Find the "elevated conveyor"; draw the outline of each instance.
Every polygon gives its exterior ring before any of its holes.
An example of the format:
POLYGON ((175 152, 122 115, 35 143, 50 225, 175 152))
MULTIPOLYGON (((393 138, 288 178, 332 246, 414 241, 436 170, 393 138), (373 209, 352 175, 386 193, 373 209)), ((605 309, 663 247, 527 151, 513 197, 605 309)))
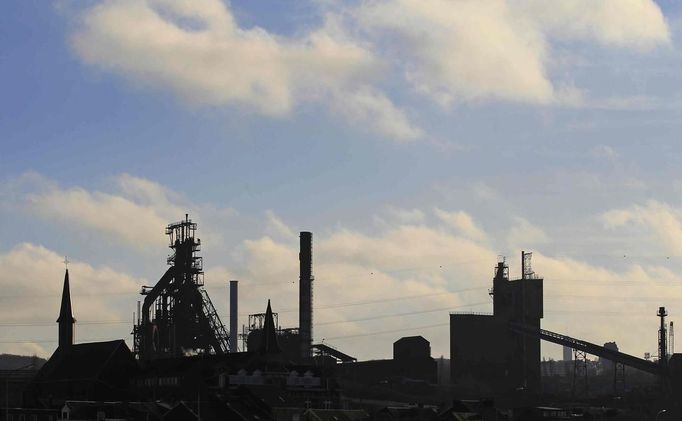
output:
POLYGON ((344 363, 352 362, 356 362, 357 358, 348 355, 330 346, 323 344, 313 344, 312 349, 319 355, 330 356, 344 363))
POLYGON ((566 346, 575 349, 619 363, 643 371, 660 376, 668 376, 667 370, 659 364, 617 351, 611 350, 599 345, 546 330, 514 322, 510 322, 509 326, 512 331, 520 334, 532 336, 553 343, 566 346))

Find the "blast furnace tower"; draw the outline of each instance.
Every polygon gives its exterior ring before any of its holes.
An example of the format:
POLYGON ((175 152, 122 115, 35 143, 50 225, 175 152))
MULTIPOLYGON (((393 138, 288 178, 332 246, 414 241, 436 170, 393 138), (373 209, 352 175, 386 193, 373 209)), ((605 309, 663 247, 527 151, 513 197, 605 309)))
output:
POLYGON ((172 252, 166 261, 170 267, 154 287, 143 287, 141 294, 145 296, 134 332, 134 351, 138 358, 147 360, 164 357, 175 357, 199 354, 225 354, 229 352, 229 339, 228 334, 203 286, 203 266, 202 259, 198 254, 201 244, 200 240, 195 237, 197 226, 186 214, 185 219, 167 226, 166 233, 169 237, 172 252))

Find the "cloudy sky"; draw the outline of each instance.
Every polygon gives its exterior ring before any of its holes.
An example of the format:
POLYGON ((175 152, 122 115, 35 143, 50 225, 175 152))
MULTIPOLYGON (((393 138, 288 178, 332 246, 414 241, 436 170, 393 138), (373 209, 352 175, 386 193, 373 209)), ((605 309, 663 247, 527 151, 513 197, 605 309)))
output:
MULTIPOLYGON (((240 317, 263 311, 269 297, 284 327, 296 325, 298 231, 314 232, 314 337, 362 359, 390 357, 393 340, 418 333, 431 340, 433 356, 449 356, 448 314, 452 311, 491 312, 488 290, 498 256, 507 256, 513 277, 519 275, 521 250, 533 251, 533 269, 545 279, 545 328, 595 342, 616 341, 623 351, 639 356, 657 349, 657 307, 666 305, 673 320, 682 320, 682 147, 678 146, 682 121, 682 9, 671 0, 366 0, 239 1, 139 0, 81 1, 7 1, 0 5, 0 318, 0 352, 48 355, 56 348, 56 324, 66 254, 69 258, 77 342, 121 338, 130 342, 131 321, 141 285, 153 285, 165 271, 165 225, 188 214, 199 223, 208 292, 227 323, 229 279, 240 279, 240 317)), ((560 348, 543 344, 545 357, 559 357, 560 348)))

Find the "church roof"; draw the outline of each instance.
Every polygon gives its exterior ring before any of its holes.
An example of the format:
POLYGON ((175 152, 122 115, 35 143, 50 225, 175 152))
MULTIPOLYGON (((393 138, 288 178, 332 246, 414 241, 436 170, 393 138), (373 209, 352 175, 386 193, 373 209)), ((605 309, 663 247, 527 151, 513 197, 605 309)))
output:
POLYGON ((277 336, 276 327, 274 323, 273 314, 271 307, 270 300, 268 300, 268 304, 266 309, 262 340, 260 345, 259 352, 268 354, 271 353, 277 353, 281 352, 278 342, 277 336))
POLYGON ((71 302, 70 296, 69 275, 68 269, 66 269, 64 279, 62 297, 59 318, 57 319, 57 323, 65 322, 66 323, 74 323, 75 319, 73 318, 71 302))
POLYGON ((81 380, 100 380, 107 369, 115 365, 119 369, 129 368, 136 365, 133 355, 123 339, 112 341, 75 344, 68 347, 59 347, 36 375, 34 383, 81 380))

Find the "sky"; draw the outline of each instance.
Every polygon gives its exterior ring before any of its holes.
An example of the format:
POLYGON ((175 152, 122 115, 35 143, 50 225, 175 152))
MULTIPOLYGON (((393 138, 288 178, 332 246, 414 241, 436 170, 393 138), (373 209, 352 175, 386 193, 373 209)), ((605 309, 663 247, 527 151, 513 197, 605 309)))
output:
MULTIPOLYGON (((533 251, 533 270, 544 279, 544 328, 600 344, 615 340, 622 351, 639 356, 657 351, 658 306, 665 306, 674 322, 682 312, 682 147, 678 147, 682 106, 682 10, 674 1, 630 0, 404 0, 198 1, 180 0, 36 1, 2 2, 0 14, 0 352, 49 356, 55 349, 64 257, 68 255, 77 342, 123 338, 131 345, 131 325, 141 285, 153 285, 166 270, 165 226, 188 215, 199 224, 207 289, 225 325, 228 320, 228 279, 240 280, 240 324, 252 313, 263 312, 269 298, 283 328, 297 326, 298 231, 314 232, 314 338, 362 359, 390 358, 393 342, 403 336, 422 335, 431 342, 433 357, 449 356, 449 312, 490 312, 493 269, 503 255, 514 278, 519 276, 521 250, 533 251)), ((561 358, 559 347, 543 343, 543 357, 561 358)))

